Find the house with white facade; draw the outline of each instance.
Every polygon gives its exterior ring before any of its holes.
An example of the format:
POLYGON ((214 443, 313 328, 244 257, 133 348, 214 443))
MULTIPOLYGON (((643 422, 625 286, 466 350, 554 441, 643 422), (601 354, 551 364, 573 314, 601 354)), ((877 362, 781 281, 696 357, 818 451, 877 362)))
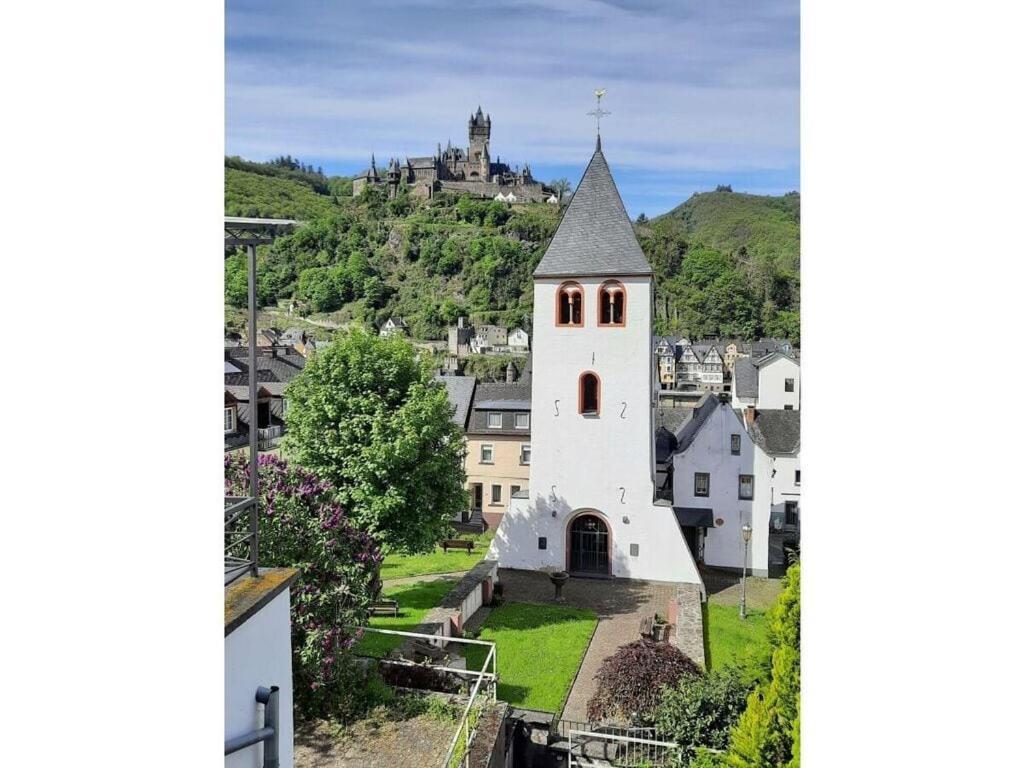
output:
POLYGON ((409 336, 409 329, 407 324, 403 318, 397 317, 391 317, 386 320, 381 327, 379 333, 380 337, 388 337, 394 334, 409 336))
POLYGON ((746 567, 756 575, 777 576, 786 570, 786 550, 798 547, 800 480, 799 441, 800 422, 798 410, 734 410, 727 396, 705 395, 679 434, 672 465, 673 506, 695 511, 690 516, 699 523, 694 533, 699 563, 737 571, 743 568, 745 551, 741 527, 748 523, 753 530, 746 552, 746 567))
POLYGON ((264 758, 270 749, 280 768, 293 768, 293 695, 290 596, 290 588, 298 576, 298 570, 291 568, 263 568, 238 575, 238 569, 231 570, 225 565, 224 713, 225 745, 225 768, 249 768, 266 764, 264 758), (271 728, 275 731, 271 740, 259 732, 271 728))
POLYGON ((508 334, 508 345, 512 351, 521 352, 526 352, 529 348, 529 335, 523 328, 513 328, 508 334))
POLYGON ((735 408, 753 407, 764 410, 800 410, 800 363, 795 359, 784 352, 774 352, 760 358, 751 357, 736 359, 733 372, 732 403, 735 408))
POLYGON ((639 245, 598 141, 595 151, 550 244, 534 273, 534 300, 531 433, 532 455, 528 487, 511 499, 487 555, 507 568, 565 570, 578 575, 608 576, 703 584, 672 503, 655 499, 654 411, 657 401, 652 339, 652 270, 639 245))

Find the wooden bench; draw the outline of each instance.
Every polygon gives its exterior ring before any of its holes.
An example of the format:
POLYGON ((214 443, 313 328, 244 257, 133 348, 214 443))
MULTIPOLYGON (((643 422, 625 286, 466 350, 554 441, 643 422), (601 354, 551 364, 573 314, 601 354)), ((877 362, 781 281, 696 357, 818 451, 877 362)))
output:
POLYGON ((398 600, 384 599, 372 604, 370 608, 370 613, 372 616, 389 615, 398 618, 399 609, 398 600))
POLYGON ((474 543, 469 540, 446 540, 442 542, 442 549, 446 554, 449 549, 461 549, 466 550, 468 554, 473 552, 474 543))

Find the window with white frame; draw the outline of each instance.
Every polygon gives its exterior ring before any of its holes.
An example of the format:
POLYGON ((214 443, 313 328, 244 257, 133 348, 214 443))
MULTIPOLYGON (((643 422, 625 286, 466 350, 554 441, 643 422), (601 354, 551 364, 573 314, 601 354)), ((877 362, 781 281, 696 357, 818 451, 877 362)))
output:
POLYGON ((524 430, 530 427, 530 413, 515 413, 515 428, 524 430))
POLYGON ((794 392, 795 386, 795 380, 792 378, 784 378, 784 386, 785 392, 794 392))
POLYGON ((531 460, 531 444, 525 444, 521 446, 520 464, 529 465, 531 460))
POLYGON ((694 474, 694 496, 701 497, 708 497, 710 490, 710 474, 698 472, 694 474))
POLYGON ((502 501, 502 486, 498 484, 491 485, 491 504, 500 504, 502 501))
POLYGON ((502 416, 500 412, 492 412, 487 414, 487 428, 498 429, 502 427, 502 416))
POLYGON ((795 474, 794 481, 796 485, 800 485, 801 483, 801 470, 795 470, 795 474))
POLYGON ((741 436, 738 434, 731 434, 731 455, 740 455, 741 451, 741 436))
POLYGON ((481 445, 480 462, 484 464, 489 464, 493 463, 494 457, 494 450, 493 445, 487 444, 481 445))
POLYGON ((224 409, 224 432, 229 433, 235 431, 235 409, 232 407, 228 407, 224 409))
POLYGON ((739 489, 738 498, 741 500, 752 500, 754 497, 754 479, 753 475, 741 475, 739 477, 739 489))

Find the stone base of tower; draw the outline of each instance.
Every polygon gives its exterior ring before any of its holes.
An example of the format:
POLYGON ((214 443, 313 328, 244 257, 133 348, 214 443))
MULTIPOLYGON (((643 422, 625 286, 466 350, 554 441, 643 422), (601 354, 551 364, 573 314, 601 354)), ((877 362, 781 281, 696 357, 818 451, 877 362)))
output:
POLYGON ((488 558, 497 561, 500 567, 527 570, 565 570, 581 576, 609 577, 696 584, 704 591, 703 581, 671 507, 652 504, 643 508, 620 508, 613 514, 598 509, 582 508, 568 513, 550 509, 542 500, 512 499, 491 543, 488 558))

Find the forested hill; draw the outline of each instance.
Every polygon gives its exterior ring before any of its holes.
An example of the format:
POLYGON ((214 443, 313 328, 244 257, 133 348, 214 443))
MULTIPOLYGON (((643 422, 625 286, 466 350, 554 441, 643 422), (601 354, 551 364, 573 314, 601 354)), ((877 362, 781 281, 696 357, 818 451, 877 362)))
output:
MULTIPOLYGON (((549 203, 520 206, 442 195, 429 202, 413 198, 404 191, 390 202, 381 189, 370 189, 353 199, 350 178, 329 177, 289 157, 264 164, 225 158, 225 214, 230 215, 296 218, 310 223, 267 248, 260 248, 260 299, 263 304, 291 301, 313 316, 342 323, 355 320, 377 325, 391 315, 404 316, 416 338, 445 338, 445 328, 463 313, 477 321, 529 326, 532 309, 531 275, 557 225, 558 213, 549 203)), ((664 216, 636 223, 638 238, 656 273, 656 332, 752 338, 763 335, 799 337, 799 194, 768 198, 720 190, 697 195, 664 216)), ((225 261, 225 295, 228 306, 245 305, 245 270, 241 253, 225 261)))
POLYGON ((800 268, 800 196, 795 191, 782 196, 759 196, 733 192, 727 187, 719 187, 716 191, 696 194, 668 213, 636 226, 638 238, 656 273, 656 326, 666 332, 685 332, 690 336, 715 335, 749 338, 764 335, 799 339, 800 268))

